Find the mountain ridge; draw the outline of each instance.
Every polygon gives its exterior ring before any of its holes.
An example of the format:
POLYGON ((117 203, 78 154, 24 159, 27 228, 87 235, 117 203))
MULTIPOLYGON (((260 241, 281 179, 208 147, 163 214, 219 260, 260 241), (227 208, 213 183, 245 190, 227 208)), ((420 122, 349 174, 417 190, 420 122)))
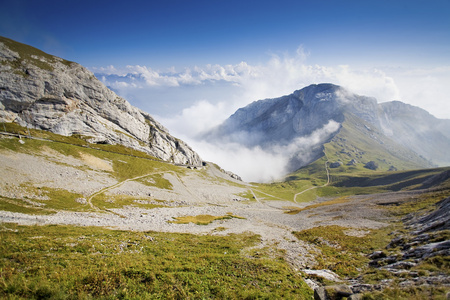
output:
MULTIPOLYGON (((279 151, 279 147, 291 147, 294 143, 301 147, 288 153, 291 157, 288 171, 293 171, 312 162, 323 154, 323 146, 337 136, 349 115, 360 119, 359 123, 365 124, 368 150, 378 144, 385 144, 385 151, 390 153, 396 158, 391 161, 406 160, 408 156, 413 163, 408 166, 418 168, 433 166, 433 164, 446 165, 450 164, 450 160, 445 153, 445 149, 450 149, 450 139, 446 131, 450 124, 450 120, 437 119, 424 110, 398 101, 377 104, 376 98, 354 94, 339 86, 328 83, 311 85, 287 95, 276 98, 259 100, 239 109, 220 125, 206 133, 203 137, 214 141, 223 140, 227 142, 237 143, 249 148, 260 147, 273 152, 279 151), (306 159, 304 154, 308 151, 312 153, 306 159), (389 152, 387 148, 387 144, 390 148, 389 152), (424 141, 427 145, 423 146, 424 141)), ((352 140, 347 135, 346 140, 352 140)))
POLYGON ((168 130, 147 113, 135 107, 106 87, 89 70, 78 64, 45 53, 33 47, 0 36, 0 122, 15 122, 22 126, 37 129, 42 129, 66 136, 76 134, 85 136, 90 143, 119 144, 141 151, 166 161, 182 164, 199 166, 203 163, 199 155, 195 152, 184 142, 170 135, 168 130))

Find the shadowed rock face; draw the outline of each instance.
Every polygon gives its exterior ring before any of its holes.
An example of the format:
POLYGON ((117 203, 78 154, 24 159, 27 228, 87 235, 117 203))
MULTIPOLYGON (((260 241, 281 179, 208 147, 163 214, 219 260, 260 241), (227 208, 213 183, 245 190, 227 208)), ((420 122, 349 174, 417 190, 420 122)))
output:
POLYGON ((16 122, 23 126, 46 130, 66 136, 77 134, 90 137, 90 142, 95 143, 121 144, 147 153, 158 158, 180 164, 201 165, 202 161, 198 154, 182 141, 170 135, 166 129, 148 114, 131 105, 124 99, 118 96, 101 83, 93 74, 81 65, 52 56, 31 47, 0 37, 0 122, 16 122))

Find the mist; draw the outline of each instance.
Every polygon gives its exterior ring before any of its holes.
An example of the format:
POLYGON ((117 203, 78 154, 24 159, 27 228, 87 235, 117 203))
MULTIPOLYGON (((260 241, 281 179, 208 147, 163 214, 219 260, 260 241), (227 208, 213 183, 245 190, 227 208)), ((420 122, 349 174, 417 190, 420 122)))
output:
POLYGON ((162 71, 143 66, 128 66, 120 70, 112 66, 92 70, 103 82, 134 105, 151 114, 175 136, 187 142, 205 160, 219 164, 222 168, 234 172, 247 181, 267 182, 282 178, 289 170, 289 164, 294 160, 300 162, 309 160, 308 153, 320 139, 337 129, 335 124, 331 123, 308 137, 294 141, 288 145, 272 145, 264 148, 258 147, 244 147, 237 143, 216 143, 196 138, 203 133, 219 125, 238 109, 254 101, 286 95, 311 84, 330 83, 342 86, 350 92, 375 98, 380 102, 398 100, 424 108, 434 115, 441 118, 450 118, 450 108, 446 84, 450 79, 450 67, 445 66, 433 69, 422 69, 383 67, 357 68, 347 65, 328 66, 308 64, 309 53, 300 46, 294 54, 271 54, 266 62, 256 65, 251 65, 243 62, 233 65, 209 65, 178 70, 172 68, 162 71))
POLYGON ((294 171, 298 168, 299 164, 304 165, 310 162, 314 157, 312 149, 320 145, 334 133, 339 130, 340 124, 331 119, 326 125, 307 136, 297 138, 287 144, 269 144, 263 147, 261 146, 249 147, 243 146, 244 141, 230 142, 200 140, 187 137, 185 139, 191 147, 197 151, 204 160, 214 162, 224 169, 232 172, 240 176, 244 181, 251 182, 259 182, 266 183, 281 180, 290 172, 294 171))

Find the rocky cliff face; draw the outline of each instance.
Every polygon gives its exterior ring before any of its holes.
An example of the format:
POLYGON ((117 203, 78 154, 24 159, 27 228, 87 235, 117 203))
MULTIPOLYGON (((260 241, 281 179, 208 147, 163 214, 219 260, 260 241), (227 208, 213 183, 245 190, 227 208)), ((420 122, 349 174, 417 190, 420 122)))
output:
POLYGON ((170 135, 166 129, 148 114, 131 105, 124 99, 118 96, 101 83, 92 73, 82 66, 45 53, 34 48, 5 38, 0 37, 0 122, 16 122, 23 126, 46 130, 66 136, 77 134, 89 137, 91 143, 121 144, 147 153, 158 158, 176 163, 193 165, 197 166, 202 164, 201 158, 187 144, 170 135))
POLYGON ((360 126, 366 127, 368 132, 377 132, 401 147, 411 150, 437 164, 444 165, 450 164, 450 158, 446 152, 450 147, 450 120, 441 120, 432 116, 422 109, 396 101, 382 104, 378 104, 375 98, 360 96, 349 92, 343 88, 332 84, 319 84, 309 86, 283 97, 256 101, 245 107, 238 110, 228 119, 224 123, 205 135, 206 138, 242 144, 247 147, 254 147, 273 148, 275 152, 280 147, 291 147, 293 142, 302 154, 292 158, 292 162, 298 168, 315 160, 322 151, 322 145, 337 135, 344 122, 351 116, 353 126, 359 122, 360 126), (310 152, 309 156, 304 156, 305 152, 310 152))

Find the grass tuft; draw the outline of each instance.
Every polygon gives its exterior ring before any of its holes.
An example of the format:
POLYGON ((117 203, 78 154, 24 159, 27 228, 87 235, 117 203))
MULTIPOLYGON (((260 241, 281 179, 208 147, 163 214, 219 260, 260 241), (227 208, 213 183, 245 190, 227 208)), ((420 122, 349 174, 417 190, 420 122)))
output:
POLYGON ((288 214, 294 215, 306 210, 312 209, 325 206, 339 204, 345 203, 349 201, 348 197, 339 197, 341 198, 336 198, 331 200, 315 204, 307 206, 308 207, 301 208, 293 206, 288 206, 282 208, 285 209, 285 213, 288 214))
POLYGON ((193 223, 199 225, 207 225, 217 220, 225 220, 234 218, 241 219, 245 219, 245 218, 233 215, 234 214, 228 213, 227 215, 221 216, 203 215, 191 216, 175 217, 176 221, 168 221, 169 223, 180 224, 184 224, 193 223))
POLYGON ((348 277, 355 277, 359 275, 364 268, 367 268, 368 261, 367 254, 371 253, 376 249, 380 249, 389 243, 388 232, 392 232, 392 227, 387 227, 376 230, 371 230, 369 234, 363 237, 358 237, 345 234, 349 228, 334 225, 332 226, 321 226, 293 233, 299 239, 313 244, 320 249, 320 253, 317 253, 316 258, 318 265, 314 268, 321 269, 328 269, 336 273, 341 276, 348 277))

